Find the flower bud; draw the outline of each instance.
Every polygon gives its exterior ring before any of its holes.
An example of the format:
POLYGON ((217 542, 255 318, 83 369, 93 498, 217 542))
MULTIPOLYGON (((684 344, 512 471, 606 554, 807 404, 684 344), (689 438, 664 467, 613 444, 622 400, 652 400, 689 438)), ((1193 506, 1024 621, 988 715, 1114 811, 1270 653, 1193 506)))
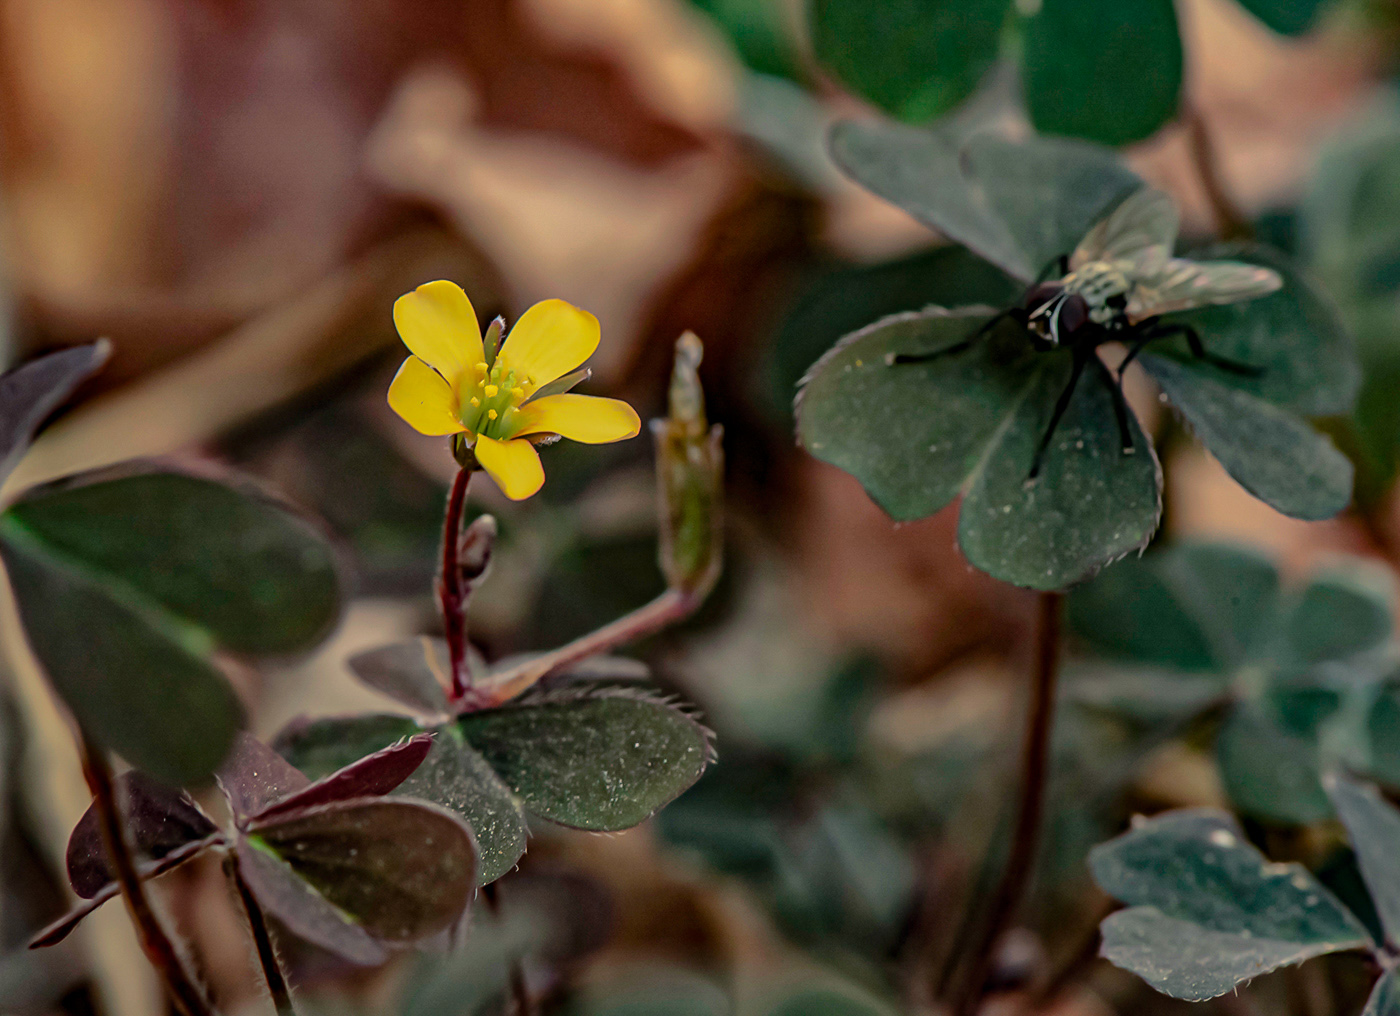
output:
POLYGON ((660 565, 670 588, 701 598, 711 590, 721 571, 723 539, 723 467, 722 426, 708 426, 698 368, 704 351, 700 339, 688 331, 677 340, 667 418, 654 420, 651 424, 657 452, 660 522, 660 565))

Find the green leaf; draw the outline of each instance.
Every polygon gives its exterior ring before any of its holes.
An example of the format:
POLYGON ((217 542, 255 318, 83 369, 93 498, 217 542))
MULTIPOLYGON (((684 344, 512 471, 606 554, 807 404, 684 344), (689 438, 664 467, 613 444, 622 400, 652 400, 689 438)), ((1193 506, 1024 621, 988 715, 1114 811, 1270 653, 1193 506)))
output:
POLYGON ((768 1016, 892 1016, 894 1010, 888 1006, 844 992, 821 988, 801 990, 788 996, 768 1011, 768 1016))
POLYGON ((264 845, 246 837, 240 837, 236 847, 236 856, 241 874, 258 903, 295 934, 356 964, 368 966, 382 964, 388 957, 387 949, 349 914, 332 904, 308 882, 296 874, 282 858, 264 845))
POLYGON ((352 763, 401 739, 423 732, 424 728, 409 717, 384 714, 365 714, 351 717, 335 717, 312 720, 296 719, 276 735, 270 745, 275 751, 311 780, 318 780, 352 763))
POLYGON ((386 798, 348 800, 310 808, 251 825, 247 834, 253 845, 270 851, 326 900, 377 939, 396 944, 412 942, 449 929, 463 917, 476 889, 476 850, 471 831, 449 811, 419 802, 386 798))
POLYGON ((1369 942, 1364 927, 1301 865, 1272 863, 1249 844, 1229 814, 1207 810, 1183 810, 1159 816, 1091 851, 1090 867, 1100 887, 1129 906, 1102 922, 1104 957, 1137 974, 1161 992, 1181 999, 1202 1000, 1221 995, 1239 984, 1277 968, 1323 954, 1365 946, 1369 942))
POLYGON ((1145 139, 1177 115, 1183 74, 1183 50, 1172 0, 1042 0, 1038 11, 1024 22, 1023 83, 1031 119, 1037 130, 1049 134, 1077 136, 1113 146, 1145 139))
MULTIPOLYGON (((471 826, 478 844, 478 875, 483 885, 495 880, 513 867, 524 852, 526 831, 520 809, 508 787, 477 752, 462 743, 458 728, 450 724, 438 729, 432 751, 416 772, 394 791, 393 797, 425 800, 455 812, 471 826)), ((356 717, 330 718, 293 725, 278 735, 273 745, 284 758, 315 780, 401 739, 423 731, 411 718, 386 715, 369 715, 356 717)))
POLYGON ((1400 686, 1393 679, 1380 685, 1367 715, 1366 731, 1370 745, 1370 763, 1367 773, 1390 787, 1400 787, 1400 686))
POLYGON ((1160 468, 1150 442, 1130 412, 1128 420, 1136 455, 1123 454, 1110 393, 1091 369, 1083 376, 1046 452, 1038 480, 1027 481, 1035 449, 1052 416, 1054 404, 1068 383, 1070 367, 1068 355, 1036 354, 1044 363, 1006 419, 1006 428, 989 447, 980 469, 972 475, 961 508, 958 531, 960 547, 971 564, 1004 581, 1036 589, 1059 590, 1089 577, 1110 562, 1147 545, 1160 520, 1160 468))
POLYGON ((1275 32, 1285 35, 1296 35, 1305 32, 1312 26, 1317 12, 1323 5, 1323 0, 1239 0, 1242 6, 1275 32))
POLYGON ((1027 282, 1036 275, 1039 266, 1033 268, 1006 224, 994 215, 963 175, 960 159, 961 142, 953 132, 921 129, 895 123, 843 121, 833 125, 830 136, 831 155, 838 167, 855 181, 949 239, 964 246, 1013 277, 1027 282))
POLYGON ((832 128, 830 144, 833 158, 846 175, 1024 283, 1033 279, 1054 259, 1071 252, 1091 226, 1142 183, 1106 149, 1069 139, 1032 138, 1018 143, 987 135, 976 136, 965 145, 954 129, 925 130, 897 124, 842 122, 832 128))
POLYGON ((1199 332, 1208 351, 1261 369, 1257 376, 1247 376, 1222 369, 1194 358, 1183 338, 1152 344, 1152 352, 1179 360, 1187 370, 1309 418, 1350 412, 1362 378, 1353 344, 1333 304, 1288 257, 1263 246, 1244 244, 1219 244, 1190 254, 1195 259, 1235 259, 1271 268, 1283 276, 1284 288, 1264 298, 1173 315, 1167 320, 1191 325, 1199 332))
POLYGON ((1400 971, 1392 969, 1383 974, 1375 984, 1361 1016, 1400 1016, 1400 971))
POLYGON ((585 687, 531 697, 506 706, 461 717, 457 725, 467 744, 479 751, 531 812, 563 825, 599 831, 624 830, 643 821, 695 783, 712 757, 709 731, 678 708, 630 689, 585 687))
POLYGON ((1220 543, 1186 542, 1155 550, 1142 558, 1124 560, 1072 594, 1069 601, 1069 618, 1079 634, 1106 652, 1126 658, 1187 670, 1231 670, 1263 647, 1279 602, 1279 575, 1270 561, 1252 549, 1220 543))
POLYGON ((243 719, 240 703, 216 664, 216 653, 277 654, 308 648, 330 631, 339 614, 339 574, 330 547, 307 521, 268 497, 204 477, 149 468, 142 472, 100 471, 31 492, 0 517, 0 545, 29 641, 56 691, 91 735, 134 765, 171 784, 207 779, 223 757, 243 719))
POLYGON ((971 335, 989 319, 986 310, 929 310, 892 316, 851 334, 812 367, 797 402, 797 437, 809 453, 856 476, 868 493, 894 520, 905 521, 926 517, 952 502, 999 433, 1021 393, 1030 356, 1023 356, 1006 365, 993 355, 988 341, 968 353, 922 363, 890 366, 886 359, 897 353, 917 353, 951 346, 971 335))
POLYGON ((817 60, 855 92, 896 117, 911 122, 927 122, 952 109, 970 95, 996 59, 1010 4, 1008 0, 814 0, 810 9, 810 31, 817 60))
POLYGON ((931 305, 950 306, 976 305, 1008 306, 1022 295, 1022 286, 995 267, 961 247, 949 245, 873 265, 841 265, 816 271, 790 307, 771 346, 764 373, 764 393, 781 414, 790 414, 796 388, 809 367, 844 336, 884 316, 904 311, 915 311, 931 305))
POLYGON ((1024 280, 1036 277, 1061 256, 1071 254, 1090 229, 1144 184, 1113 151, 1087 142, 1067 138, 1033 137, 1015 141, 991 134, 980 134, 969 139, 960 156, 970 188, 1007 227, 1031 272, 1024 280))
POLYGON ((30 644, 54 688, 83 727, 108 748, 161 781, 177 785, 205 782, 222 760, 244 719, 242 707, 231 686, 212 662, 212 648, 169 617, 114 599, 100 580, 59 564, 39 546, 0 520, 0 548, 30 644))
POLYGON ((482 886, 494 881, 514 867, 526 850, 526 829, 519 805, 504 782, 480 754, 456 740, 456 727, 448 726, 439 733, 438 741, 422 766, 396 792, 396 796, 425 800, 445 807, 466 819, 476 835, 479 850, 478 877, 482 886))
POLYGON ((760 73, 788 77, 800 77, 800 59, 793 35, 793 15, 781 0, 691 0, 694 6, 708 14, 728 36, 740 58, 751 69, 760 73))
POLYGON ((918 353, 951 346, 973 334, 988 319, 986 311, 932 309, 894 316, 850 336, 813 367, 798 403, 798 438, 811 455, 851 472, 876 502, 898 521, 926 517, 966 491, 959 528, 960 545, 971 563, 1003 580, 1035 588, 1060 588, 1085 578, 1107 562, 1145 544, 1155 528, 1159 512, 1157 462, 1135 420, 1130 420, 1138 455, 1123 456, 1109 394, 1092 370, 1085 374, 1047 452, 1039 481, 1028 482, 1032 455, 1070 373, 1068 354, 1034 354, 1019 328, 998 327, 968 351, 920 363, 891 365, 887 359, 897 353, 918 353))
POLYGON ((1291 413, 1254 396, 1194 372, 1175 360, 1148 354, 1140 358, 1146 371, 1155 379, 1193 433, 1245 490, 1284 514, 1309 521, 1330 518, 1346 507, 1352 495, 1353 465, 1325 436, 1291 413))
POLYGON ((654 968, 632 968, 616 979, 622 986, 585 986, 576 996, 566 1011, 566 1016, 730 1016, 734 1009, 725 992, 708 979, 682 969, 654 968))
POLYGON ((1352 843, 1358 864, 1388 941, 1400 943, 1400 850, 1400 811, 1383 799, 1374 786, 1343 777, 1329 777, 1327 781, 1328 792, 1352 843))
POLYGON ((86 474, 28 494, 4 515, 4 534, 21 531, 49 555, 70 561, 114 584, 119 582, 172 614, 205 630, 222 649, 249 655, 284 654, 307 650, 327 635, 340 617, 340 591, 337 561, 319 530, 289 507, 248 484, 237 486, 200 476, 152 467, 125 475, 110 470, 86 474))
POLYGON ((1381 647, 1391 637, 1396 609, 1396 590, 1393 575, 1387 568, 1358 559, 1344 567, 1336 567, 1313 575, 1282 624, 1283 632, 1291 656, 1307 665, 1341 658, 1381 647))
POLYGON ((1132 721, 1150 729, 1173 729, 1199 716, 1226 699, 1229 687, 1221 675, 1194 674, 1137 667, 1129 669, 1117 663, 1105 667, 1086 668, 1082 665, 1076 666, 1065 675, 1065 695, 1071 702, 1132 721))
POLYGON ((1289 824, 1307 824, 1324 820, 1332 815, 1332 807, 1321 784, 1321 763, 1315 738, 1298 736, 1279 725, 1256 704, 1238 706, 1227 718, 1217 738, 1217 755, 1223 781, 1232 802, 1241 812, 1260 818, 1289 824))

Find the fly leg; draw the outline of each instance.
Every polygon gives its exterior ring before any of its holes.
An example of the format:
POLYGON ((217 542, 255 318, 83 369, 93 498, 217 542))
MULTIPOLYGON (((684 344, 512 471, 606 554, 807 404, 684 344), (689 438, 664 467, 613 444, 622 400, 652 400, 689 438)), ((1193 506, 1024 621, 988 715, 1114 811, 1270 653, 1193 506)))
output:
POLYGON ((1128 418, 1128 410, 1122 388, 1122 378, 1121 371, 1116 375, 1094 354, 1094 360, 1100 375, 1110 392, 1120 437, 1121 452, 1125 455, 1133 455, 1136 450, 1128 418))
POLYGON ((1028 479, 1035 479, 1039 474, 1044 455, 1066 410, 1089 359, 1097 357, 1092 349, 1082 351, 1076 350, 1069 380, 1058 398, 1049 424, 1039 443, 1034 455, 1028 479))
POLYGON ((1139 341, 1144 343, 1177 335, 1184 337, 1193 356, 1202 361, 1234 374, 1249 377, 1258 377, 1264 373, 1263 367, 1238 361, 1212 353, 1205 348, 1199 333, 1194 327, 1183 323, 1153 324, 1139 341))
POLYGON ((947 347, 924 353, 890 353, 885 355, 886 364, 890 366, 927 362, 967 351, 1002 321, 1009 318, 1019 321, 1022 310, 1018 307, 1012 307, 993 316, 968 337, 947 347))
POLYGON ((1138 336, 1129 348, 1127 354, 1117 368, 1117 375, 1120 394, 1122 378, 1127 369, 1149 343, 1160 336, 1150 332, 1138 336))

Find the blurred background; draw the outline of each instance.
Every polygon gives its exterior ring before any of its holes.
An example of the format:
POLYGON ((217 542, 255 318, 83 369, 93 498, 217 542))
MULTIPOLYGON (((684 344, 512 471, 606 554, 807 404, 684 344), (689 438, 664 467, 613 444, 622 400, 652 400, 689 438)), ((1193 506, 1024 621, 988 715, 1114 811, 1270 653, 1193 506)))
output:
MULTIPOLYGON (((349 678, 342 661, 354 651, 436 626, 430 586, 451 459, 445 442, 419 437, 388 411, 383 394, 404 353, 389 319, 393 299, 427 279, 455 279, 487 318, 557 295, 596 313, 605 333, 587 391, 629 398, 645 416, 661 412, 674 339, 689 328, 706 342, 702 378, 729 455, 727 574, 700 616, 640 648, 662 684, 698 704, 719 735, 719 762, 697 787, 646 827, 606 838, 537 827, 521 869, 502 883, 502 898, 532 919, 532 981, 549 1012, 730 1013, 799 984, 834 982, 920 1012, 1006 804, 1035 599, 969 569, 955 547, 956 509, 896 528, 847 475, 804 456, 794 444, 791 405, 802 372, 842 335, 890 311, 981 300, 996 281, 902 212, 844 180, 822 151, 824 129, 835 117, 873 115, 813 60, 796 0, 6 0, 0 3, 0 238, 7 361, 109 335, 116 354, 20 466, 11 488, 137 455, 211 456, 263 476, 325 519, 354 567, 355 599, 336 637, 314 658, 240 676, 260 736, 296 717, 390 708, 349 678)), ((1352 316, 1373 383, 1367 430, 1346 431, 1366 484, 1363 508, 1326 524, 1289 521, 1250 497, 1169 420, 1160 420, 1168 534, 1228 536, 1265 547, 1293 575, 1340 551, 1400 562, 1400 524, 1391 495, 1400 339, 1400 119, 1391 87, 1400 41, 1400 10, 1385 0, 1337 0, 1299 37, 1277 36, 1231 0, 1180 0, 1188 117, 1125 151, 1133 167, 1181 202, 1189 236, 1221 232, 1215 188, 1270 241, 1298 251, 1311 201, 1365 191, 1355 227, 1374 231, 1365 317, 1352 316)), ((472 636, 489 658, 555 645, 607 621, 658 593, 651 446, 642 439, 616 446, 561 445, 547 452, 544 493, 518 506, 479 485, 473 507, 498 514, 503 538, 494 572, 472 603, 472 636)), ((131 1015, 161 1012, 162 1000, 119 906, 106 907, 60 950, 24 952, 26 937, 65 906, 62 847, 88 799, 66 726, 33 673, 7 674, 0 786, 6 804, 0 851, 0 1012, 131 1015)), ((1082 869, 1084 847, 1116 832, 1131 809, 1221 801, 1213 766, 1187 743, 1143 748, 1097 728, 1079 741, 1101 766, 1065 764, 1033 905, 997 962, 1008 1003, 1067 1013, 1177 1011, 1130 980, 1061 991, 1084 976, 1104 904, 1082 869)), ((469 1014, 492 962, 486 940, 452 956, 405 957, 381 971, 354 971, 288 945, 307 1012, 469 1014)), ((172 874, 162 896, 228 1013, 269 1011, 216 863, 172 874)), ((1327 280, 1355 267, 1317 257, 1311 266, 1327 280)))

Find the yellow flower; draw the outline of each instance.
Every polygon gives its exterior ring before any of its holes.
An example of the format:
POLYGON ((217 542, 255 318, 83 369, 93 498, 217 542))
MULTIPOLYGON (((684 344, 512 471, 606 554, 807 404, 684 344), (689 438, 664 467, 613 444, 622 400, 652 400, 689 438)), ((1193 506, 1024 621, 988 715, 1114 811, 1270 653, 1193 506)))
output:
POLYGON ((537 303, 523 314, 489 363, 475 312, 463 289, 448 281, 433 281, 399 298, 394 305, 394 324, 412 355, 404 362, 389 389, 388 402, 395 412, 419 432, 432 437, 463 433, 478 462, 508 497, 517 501, 532 496, 543 484, 545 474, 530 436, 555 435, 586 443, 607 443, 635 437, 641 428, 638 414, 624 401, 573 394, 539 393, 586 361, 599 346, 600 328, 596 317, 557 298, 537 303))

